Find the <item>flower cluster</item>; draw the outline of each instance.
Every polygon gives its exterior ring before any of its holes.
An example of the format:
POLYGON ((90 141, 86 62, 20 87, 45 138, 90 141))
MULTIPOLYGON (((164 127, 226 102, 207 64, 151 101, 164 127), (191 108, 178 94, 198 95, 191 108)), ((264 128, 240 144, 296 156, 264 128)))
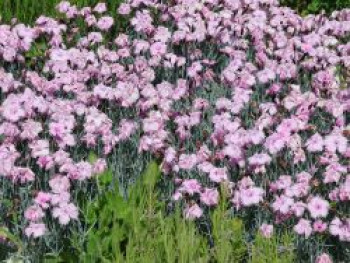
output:
MULTIPOLYGON (((219 201, 219 187, 224 186, 234 209, 239 212, 247 209, 254 210, 263 223, 260 228, 263 235, 269 238, 273 233, 273 226, 291 225, 296 233, 306 238, 325 233, 345 242, 350 242, 350 220, 349 215, 350 187, 349 162, 350 154, 349 135, 350 89, 342 89, 341 74, 350 67, 350 45, 347 38, 350 33, 350 10, 334 12, 330 17, 321 15, 301 17, 289 8, 280 7, 276 0, 179 0, 171 1, 129 0, 119 6, 118 13, 130 19, 130 32, 120 33, 111 42, 107 35, 114 25, 113 18, 105 14, 107 8, 104 4, 80 9, 66 1, 60 3, 57 8, 66 18, 60 21, 41 16, 32 29, 21 24, 0 26, 0 86, 1 90, 0 125, 0 175, 16 184, 46 185, 46 189, 40 189, 24 214, 29 223, 25 231, 28 236, 38 237, 45 233, 44 217, 49 213, 63 226, 78 218, 78 211, 71 199, 71 185, 88 179, 104 170, 107 164, 105 160, 118 144, 131 138, 136 131, 142 135, 137 143, 140 154, 146 152, 162 157, 162 171, 177 186, 172 200, 185 202, 185 217, 192 219, 201 217, 207 207, 215 206, 219 201), (28 66, 27 52, 43 39, 47 46, 41 65, 28 66), (100 158, 93 165, 75 154, 76 148, 101 149, 100 158), (77 38, 78 19, 85 21, 87 29, 77 38), (130 111, 129 118, 120 118, 118 112, 130 111)), ((318 262, 328 262, 325 255, 318 262)))

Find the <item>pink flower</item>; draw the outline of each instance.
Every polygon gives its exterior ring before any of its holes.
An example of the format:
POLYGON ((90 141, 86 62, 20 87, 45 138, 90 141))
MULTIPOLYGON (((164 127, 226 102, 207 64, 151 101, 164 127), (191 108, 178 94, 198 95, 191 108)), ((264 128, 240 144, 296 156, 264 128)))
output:
POLYGON ((315 262, 316 263, 333 263, 332 259, 331 258, 328 254, 324 253, 319 256, 317 258, 315 262))
POLYGON ((131 10, 131 8, 129 4, 125 3, 121 3, 118 9, 118 13, 122 15, 126 15, 130 14, 131 10))
POLYGON ((338 132, 334 132, 326 137, 324 142, 326 150, 330 152, 334 152, 334 153, 338 150, 339 153, 345 153, 347 149, 347 144, 348 140, 338 132))
POLYGON ((112 26, 114 23, 114 19, 112 17, 108 16, 103 16, 105 17, 101 17, 97 22, 97 26, 100 30, 105 31, 109 30, 112 26))
POLYGON ((78 219, 78 210, 76 206, 72 203, 62 203, 58 205, 60 206, 54 208, 52 212, 52 214, 54 218, 58 218, 60 224, 63 225, 67 225, 71 219, 78 219))
POLYGON ((217 189, 213 189, 205 188, 203 192, 200 193, 200 198, 201 202, 207 205, 208 206, 212 206, 217 205, 219 198, 219 191, 218 193, 217 189))
POLYGON ((214 167, 210 170, 209 175, 209 177, 211 181, 218 183, 223 182, 221 181, 226 181, 228 178, 227 173, 227 169, 225 168, 220 168, 214 167))
POLYGON ((312 231, 312 229, 310 221, 302 218, 303 219, 300 219, 298 223, 293 228, 296 233, 300 235, 304 235, 307 238, 311 235, 312 231))
POLYGON ((180 169, 189 170, 193 168, 197 163, 197 158, 195 154, 185 155, 187 154, 181 154, 179 158, 179 162, 178 164, 180 169))
POLYGON ((36 222, 40 220, 44 217, 44 213, 40 206, 39 206, 34 205, 27 208, 24 215, 27 220, 34 221, 36 222))
POLYGON ((70 7, 71 7, 69 2, 67 1, 63 1, 59 3, 56 8, 60 13, 67 13, 70 7))
POLYGON ((192 204, 194 205, 189 206, 188 205, 184 211, 184 215, 186 219, 188 219, 192 220, 201 217, 203 213, 202 209, 196 204, 192 204))
POLYGON ((164 159, 165 162, 170 164, 171 163, 175 160, 176 156, 176 152, 177 153, 175 149, 173 147, 169 147, 165 152, 164 159))
POLYGON ((338 236, 340 235, 342 230, 341 227, 342 229, 342 224, 341 220, 337 217, 335 217, 331 222, 329 226, 329 230, 330 234, 334 236, 338 236))
POLYGON ((41 223, 37 223, 31 222, 28 227, 25 228, 25 233, 27 237, 33 236, 35 238, 39 237, 44 235, 46 231, 46 227, 45 224, 41 223))
POLYGON ((275 201, 272 203, 272 207, 275 212, 279 212, 282 214, 286 214, 290 212, 292 207, 294 203, 294 200, 291 198, 284 195, 280 195, 282 196, 277 196, 275 201))
POLYGON ((151 55, 154 56, 161 56, 165 54, 167 49, 167 48, 166 44, 165 44, 161 42, 155 42, 155 43, 151 45, 150 50, 151 55))
POLYGON ((50 179, 49 184, 53 192, 56 193, 66 192, 69 190, 70 186, 70 182, 68 178, 66 176, 56 175, 54 178, 50 179))
POLYGON ((291 210, 294 214, 295 216, 299 217, 303 216, 303 215, 305 211, 306 207, 305 203, 304 203, 300 201, 299 201, 295 203, 294 203, 291 208, 291 210))
POLYGON ((314 232, 323 233, 327 228, 327 223, 324 222, 320 220, 318 220, 313 223, 313 228, 314 232))
POLYGON ((319 134, 317 133, 315 134, 309 138, 305 144, 306 147, 309 152, 320 152, 324 149, 323 148, 324 145, 322 136, 319 134))
POLYGON ((94 174, 100 174, 104 172, 107 168, 107 163, 105 159, 99 159, 101 158, 97 159, 95 163, 94 162, 93 167, 92 169, 94 174))
POLYGON ((76 164, 76 170, 78 173, 78 175, 79 176, 75 177, 75 172, 73 178, 74 179, 83 180, 91 178, 93 170, 91 169, 93 168, 91 164, 90 163, 85 161, 82 161, 76 164))
POLYGON ((105 3, 98 3, 93 10, 94 11, 101 14, 102 13, 106 12, 107 11, 107 7, 105 3))
POLYGON ((167 42, 171 36, 171 33, 170 33, 168 28, 161 26, 159 26, 156 31, 154 37, 153 37, 155 41, 167 42))
POLYGON ((32 140, 36 138, 41 131, 43 130, 42 127, 41 123, 31 120, 27 120, 21 124, 22 129, 21 138, 26 139, 32 140))
POLYGON ((177 191, 173 194, 172 199, 175 201, 177 201, 181 199, 182 197, 182 193, 178 191, 177 191))
POLYGON ((50 156, 40 156, 37 161, 38 166, 43 169, 48 170, 54 166, 55 165, 52 157, 50 156))
POLYGON ((325 200, 317 196, 315 197, 313 197, 309 202, 307 206, 309 211, 312 218, 325 217, 328 215, 329 207, 330 206, 328 202, 325 200))
POLYGON ((39 192, 34 200, 35 203, 44 209, 47 209, 49 206, 49 204, 51 200, 51 195, 50 193, 40 192, 39 192))
POLYGON ((269 225, 269 224, 264 223, 260 226, 260 230, 259 228, 261 234, 266 238, 271 238, 273 234, 273 225, 269 225))
POLYGON ((66 192, 59 192, 61 193, 57 193, 51 194, 51 199, 50 201, 53 206, 58 205, 62 203, 68 203, 70 200, 70 193, 66 192))
POLYGON ((46 156, 49 155, 50 151, 49 150, 49 141, 47 140, 38 140, 33 142, 29 145, 29 149, 30 147, 32 151, 32 156, 35 158, 42 156, 46 156))
POLYGON ((240 190, 240 199, 243 206, 248 207, 254 205, 256 205, 263 200, 263 196, 264 192, 263 189, 256 187, 251 187, 249 188, 240 190))
POLYGON ((255 166, 261 166, 270 163, 272 159, 271 158, 268 154, 262 153, 257 153, 252 156, 248 158, 248 161, 250 165, 255 166))
POLYGON ((195 179, 188 179, 183 181, 181 186, 179 190, 180 192, 184 192, 189 194, 190 195, 194 195, 192 194, 198 193, 200 192, 201 186, 199 182, 195 179))
POLYGON ((11 172, 12 176, 12 181, 17 182, 24 183, 32 181, 34 181, 35 177, 35 175, 32 170, 28 168, 14 167, 11 172))

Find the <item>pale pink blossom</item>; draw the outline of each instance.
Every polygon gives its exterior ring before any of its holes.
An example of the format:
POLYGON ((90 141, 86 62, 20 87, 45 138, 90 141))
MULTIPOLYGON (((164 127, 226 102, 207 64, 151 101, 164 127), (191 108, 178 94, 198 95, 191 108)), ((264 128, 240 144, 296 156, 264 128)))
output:
POLYGON ((306 147, 309 152, 321 152, 323 149, 324 144, 322 136, 319 134, 317 133, 310 137, 305 144, 306 147))
POLYGON ((324 253, 320 255, 319 255, 316 260, 315 263, 333 263, 333 261, 329 255, 325 253, 324 253))
POLYGON ((99 3, 94 7, 93 11, 94 11, 101 14, 102 13, 106 12, 107 11, 107 7, 105 3, 99 3))
POLYGON ((308 202, 307 206, 309 211, 312 218, 325 217, 328 215, 330 205, 328 204, 330 203, 323 199, 318 196, 314 196, 316 197, 312 197, 312 199, 308 202))
POLYGON ((56 176, 51 179, 50 178, 49 184, 53 192, 56 193, 66 192, 69 190, 70 186, 70 182, 68 178, 66 176, 56 175, 56 176))
POLYGON ((37 223, 31 222, 25 229, 25 233, 27 237, 29 237, 34 236, 32 237, 37 238, 44 235, 46 231, 46 227, 45 224, 41 223, 37 223))
POLYGON ((217 189, 213 189, 205 188, 203 192, 200 193, 200 198, 201 202, 208 206, 212 206, 217 205, 219 198, 219 191, 218 193, 217 189))
POLYGON ((103 16, 105 17, 102 17, 98 20, 96 25, 97 25, 98 28, 104 31, 106 31, 110 29, 113 25, 114 24, 114 20, 113 18, 108 16, 103 16))
POLYGON ((246 207, 259 204, 263 199, 264 192, 263 189, 256 187, 251 187, 249 188, 240 190, 240 197, 242 205, 246 207))
POLYGON ((300 219, 298 223, 294 226, 294 230, 297 234, 305 236, 307 238, 311 235, 312 231, 312 229, 310 221, 302 218, 303 219, 300 219))
POLYGON ((200 193, 201 187, 200 183, 195 179, 188 179, 183 181, 181 186, 179 190, 181 192, 188 193, 186 194, 192 195, 196 193, 200 193))
POLYGON ((209 175, 209 177, 211 181, 218 183, 223 182, 221 181, 226 181, 228 179, 227 170, 226 168, 218 168, 214 167, 210 170, 209 175))
POLYGON ((192 204, 194 205, 188 205, 184 211, 184 215, 186 219, 190 219, 191 220, 199 218, 203 215, 203 211, 202 210, 197 204, 192 204))
POLYGON ((264 223, 260 226, 260 228, 259 229, 262 236, 264 236, 266 238, 271 238, 273 234, 273 225, 268 224, 264 223))
POLYGON ((44 213, 40 206, 39 206, 34 205, 27 208, 24 215, 26 219, 35 222, 39 221, 44 217, 44 213))
POLYGON ((327 228, 327 223, 324 222, 320 220, 316 220, 313 224, 313 231, 316 232, 323 233, 327 228))
POLYGON ((60 224, 63 225, 67 225, 72 219, 74 220, 78 219, 78 210, 76 206, 72 203, 60 203, 58 207, 53 208, 52 212, 52 216, 55 218, 58 218, 60 224))

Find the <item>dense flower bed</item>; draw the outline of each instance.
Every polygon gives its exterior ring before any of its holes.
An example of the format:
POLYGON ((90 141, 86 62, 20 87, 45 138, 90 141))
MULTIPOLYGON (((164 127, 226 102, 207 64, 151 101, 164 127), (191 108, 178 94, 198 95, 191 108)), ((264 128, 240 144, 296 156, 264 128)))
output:
POLYGON ((36 238, 49 234, 54 220, 64 226, 79 218, 74 192, 87 185, 83 183, 105 169, 111 152, 123 142, 135 138, 134 134, 140 134, 140 139, 136 141, 141 158, 143 152, 150 153, 157 158, 161 158, 164 177, 174 188, 172 199, 183 203, 185 217, 191 219, 202 218, 210 207, 217 205, 220 185, 228 191, 234 213, 247 219, 253 227, 259 227, 266 237, 272 236, 274 227, 283 228, 290 227, 304 239, 319 236, 333 238, 342 243, 350 242, 350 222, 349 127, 350 91, 346 77, 350 68, 350 10, 335 12, 329 17, 322 15, 301 17, 289 8, 279 7, 276 0, 221 1, 217 0, 182 0, 170 1, 132 0, 120 5, 118 13, 130 19, 130 28, 111 41, 107 36, 114 23, 113 18, 103 14, 107 10, 104 4, 80 9, 62 1, 57 8, 65 17, 59 20, 41 16, 33 27, 17 24, 0 26, 0 57, 1 119, 0 172, 3 190, 7 195, 20 196, 24 216, 22 225, 25 236, 36 238), (91 149, 99 154, 99 159, 92 164, 87 161, 87 154, 91 149), (42 53, 34 53, 42 46, 42 53))

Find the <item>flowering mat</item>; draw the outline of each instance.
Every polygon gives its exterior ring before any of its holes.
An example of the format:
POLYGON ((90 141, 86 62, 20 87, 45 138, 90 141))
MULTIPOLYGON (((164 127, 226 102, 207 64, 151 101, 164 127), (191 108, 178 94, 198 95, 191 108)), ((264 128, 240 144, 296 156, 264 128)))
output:
POLYGON ((95 178, 108 169, 113 170, 113 180, 120 182, 120 190, 126 198, 128 185, 133 184, 151 159, 158 161, 162 172, 160 187, 162 201, 168 205, 180 204, 185 219, 205 222, 209 213, 219 205, 220 193, 224 191, 229 202, 228 214, 243 219, 248 232, 258 228, 266 239, 287 229, 296 234, 295 246, 308 253, 312 261, 331 262, 331 256, 322 253, 327 251, 340 262, 350 260, 350 167, 349 163, 350 109, 350 9, 337 11, 328 16, 321 14, 302 17, 274 0, 179 0, 169 1, 147 0, 130 0, 121 4, 117 11, 129 25, 117 33, 114 19, 106 14, 107 8, 103 2, 94 7, 78 8, 65 1, 56 6, 60 14, 57 18, 40 16, 32 27, 17 23, 0 25, 0 198, 1 225, 28 245, 55 250, 55 242, 71 228, 81 225, 79 199, 93 200, 98 194, 95 178), (92 153, 97 156, 89 160, 92 153))

